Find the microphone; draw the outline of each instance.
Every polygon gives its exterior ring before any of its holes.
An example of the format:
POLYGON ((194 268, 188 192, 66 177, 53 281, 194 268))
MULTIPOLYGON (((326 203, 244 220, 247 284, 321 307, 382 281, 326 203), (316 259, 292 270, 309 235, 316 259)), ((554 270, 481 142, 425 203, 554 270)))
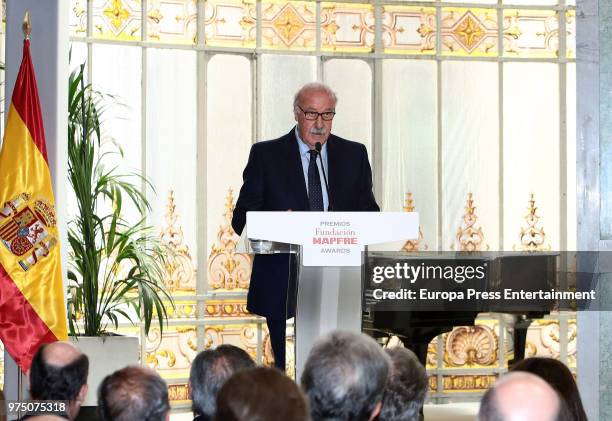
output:
POLYGON ((316 142, 315 147, 316 152, 317 150, 317 155, 319 158, 321 163, 321 167, 323 174, 324 181, 328 198, 329 205, 328 206, 328 211, 333 211, 332 200, 325 171, 325 167, 323 162, 322 159, 321 152, 322 146, 320 142, 316 142))

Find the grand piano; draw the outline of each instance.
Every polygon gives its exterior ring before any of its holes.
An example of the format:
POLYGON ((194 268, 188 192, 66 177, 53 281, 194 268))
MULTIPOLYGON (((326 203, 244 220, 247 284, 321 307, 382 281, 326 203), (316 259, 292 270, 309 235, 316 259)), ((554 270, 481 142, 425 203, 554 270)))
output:
MULTIPOLYGON (((410 254, 406 253, 382 253, 375 252, 367 254, 363 271, 363 314, 362 325, 365 332, 376 338, 395 335, 399 337, 407 348, 411 349, 425 366, 429 342, 439 334, 450 331, 456 326, 473 325, 478 313, 493 312, 510 314, 514 320, 514 360, 510 361, 511 365, 524 358, 527 330, 532 320, 542 318, 552 310, 557 304, 549 301, 532 301, 510 302, 502 300, 469 300, 461 302, 442 303, 438 302, 432 306, 423 302, 407 300, 394 306, 386 305, 374 298, 374 290, 381 285, 371 282, 373 268, 377 266, 387 267, 405 263, 415 266, 434 265, 482 265, 486 266, 485 276, 476 283, 451 283, 452 290, 461 292, 473 287, 481 291, 502 293, 505 288, 529 290, 544 290, 557 289, 559 283, 558 266, 559 254, 549 253, 463 253, 459 254, 427 253, 410 254)), ((407 279, 400 280, 396 279, 391 281, 395 290, 416 287, 407 279)), ((438 285, 438 289, 449 288, 449 284, 438 285)), ((431 285, 435 283, 428 280, 420 285, 431 285)))

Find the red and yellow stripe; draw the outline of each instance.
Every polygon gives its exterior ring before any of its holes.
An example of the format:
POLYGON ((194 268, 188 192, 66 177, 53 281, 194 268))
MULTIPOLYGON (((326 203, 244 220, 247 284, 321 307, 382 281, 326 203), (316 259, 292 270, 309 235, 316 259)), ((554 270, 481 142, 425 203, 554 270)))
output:
MULTIPOLYGON (((66 315, 59 243, 25 272, 19 263, 25 256, 15 256, 2 241, 10 241, 15 238, 17 225, 8 218, 0 216, 0 318, 0 337, 6 349, 24 371, 29 370, 32 358, 40 344, 67 339, 66 315)), ((21 66, 15 85, 0 157, 0 211, 4 204, 18 197, 24 192, 30 194, 30 200, 44 199, 55 208, 55 203, 47 157, 45 137, 35 76, 30 54, 29 40, 25 40, 21 66)), ((58 226, 47 227, 48 234, 59 240, 58 226)))

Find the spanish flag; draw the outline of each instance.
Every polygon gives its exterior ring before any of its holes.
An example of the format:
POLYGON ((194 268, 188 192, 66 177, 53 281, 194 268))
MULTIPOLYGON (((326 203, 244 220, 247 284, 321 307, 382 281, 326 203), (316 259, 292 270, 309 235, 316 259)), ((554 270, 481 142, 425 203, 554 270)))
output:
POLYGON ((0 339, 7 350, 23 371, 28 371, 35 353, 41 344, 66 339, 67 331, 57 220, 42 119, 36 81, 30 53, 30 43, 25 39, 22 61, 14 88, 4 139, 0 153, 0 339))

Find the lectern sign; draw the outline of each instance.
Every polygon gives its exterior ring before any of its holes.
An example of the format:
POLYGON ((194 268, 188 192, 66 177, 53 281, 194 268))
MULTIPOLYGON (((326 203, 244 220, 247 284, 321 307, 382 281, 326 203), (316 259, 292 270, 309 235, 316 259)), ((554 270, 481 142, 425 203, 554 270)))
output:
POLYGON ((265 212, 247 212, 247 236, 251 239, 257 239, 302 245, 303 249, 303 266, 361 266, 361 253, 366 245, 388 242, 414 239, 418 238, 418 214, 413 212, 265 212))

